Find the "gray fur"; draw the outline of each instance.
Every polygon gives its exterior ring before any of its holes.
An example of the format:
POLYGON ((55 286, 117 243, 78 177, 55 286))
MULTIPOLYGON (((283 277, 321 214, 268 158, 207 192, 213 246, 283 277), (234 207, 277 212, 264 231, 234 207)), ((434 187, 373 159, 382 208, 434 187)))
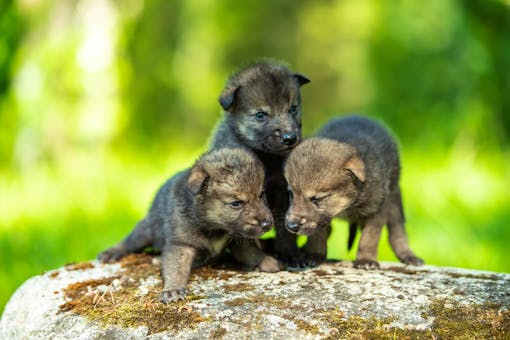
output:
MULTIPOLYGON (((377 247, 382 227, 387 223, 391 246, 399 259, 405 263, 419 265, 423 263, 410 249, 404 227, 404 215, 399 184, 400 172, 400 165, 397 145, 392 137, 382 125, 370 119, 358 116, 332 119, 312 138, 305 140, 291 152, 285 165, 285 175, 294 197, 287 215, 287 225, 293 232, 310 235, 309 240, 305 247, 310 262, 315 263, 323 261, 326 255, 326 243, 330 230, 330 220, 335 216, 343 218, 349 221, 351 232, 361 227, 361 234, 355 266, 369 269, 378 267, 377 256, 377 247)), ((348 241, 352 244, 353 234, 348 241)))
POLYGON ((283 162, 288 152, 301 141, 301 105, 300 86, 309 82, 305 76, 291 72, 288 68, 278 63, 267 61, 260 61, 241 70, 230 77, 219 99, 220 103, 224 110, 224 118, 217 128, 212 140, 211 149, 223 147, 243 147, 254 151, 265 166, 267 195, 269 204, 274 215, 277 236, 275 242, 275 249, 278 257, 292 266, 299 265, 299 253, 297 248, 295 235, 288 233, 285 229, 285 213, 288 207, 287 185, 283 173, 283 162))
POLYGON ((260 270, 275 271, 280 269, 277 260, 262 253, 256 244, 256 239, 272 226, 272 217, 264 196, 264 169, 259 160, 248 150, 222 148, 204 154, 191 168, 177 174, 168 180, 159 190, 146 217, 137 224, 135 228, 121 243, 101 253, 98 257, 101 261, 108 262, 117 260, 129 253, 142 251, 146 247, 151 246, 162 251, 162 274, 164 285, 160 298, 163 303, 184 298, 187 293, 186 286, 191 268, 203 265, 221 252, 232 238, 237 239, 228 246, 238 261, 252 267, 262 264, 260 270))

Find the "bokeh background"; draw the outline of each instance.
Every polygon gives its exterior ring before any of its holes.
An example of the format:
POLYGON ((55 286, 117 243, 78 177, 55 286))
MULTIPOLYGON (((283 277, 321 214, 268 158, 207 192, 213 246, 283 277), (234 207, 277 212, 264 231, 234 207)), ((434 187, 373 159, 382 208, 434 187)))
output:
MULTIPOLYGON (((341 1, 231 0, 0 0, 0 312, 16 287, 29 277, 65 264, 94 258, 98 252, 120 240, 145 213, 158 186, 170 175, 191 164, 206 147, 211 131, 222 114, 217 99, 228 75, 240 66, 261 57, 271 57, 288 62, 291 68, 308 76, 313 81, 302 88, 305 134, 309 135, 331 117, 358 111, 384 121, 400 139, 403 168, 402 186, 412 248, 429 264, 509 272, 510 210, 510 0, 443 0, 413 1, 345 0, 341 1)), ((338 220, 328 248, 330 258, 353 259, 356 252, 346 250, 347 226, 338 220)), ((384 234, 380 247, 380 259, 395 261, 384 234)))

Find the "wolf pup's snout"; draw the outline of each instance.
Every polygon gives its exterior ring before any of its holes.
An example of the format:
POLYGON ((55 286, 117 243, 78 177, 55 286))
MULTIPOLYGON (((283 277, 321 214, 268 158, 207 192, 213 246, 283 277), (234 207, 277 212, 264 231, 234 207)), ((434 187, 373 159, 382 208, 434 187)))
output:
POLYGON ((259 226, 265 231, 267 231, 271 229, 273 222, 270 220, 264 220, 259 223, 259 226))
POLYGON ((289 231, 293 233, 298 233, 299 231, 300 226, 300 222, 299 221, 287 220, 286 222, 286 226, 289 231))
POLYGON ((294 146, 298 141, 298 136, 296 132, 292 131, 282 134, 281 138, 281 142, 286 145, 289 146, 294 146))

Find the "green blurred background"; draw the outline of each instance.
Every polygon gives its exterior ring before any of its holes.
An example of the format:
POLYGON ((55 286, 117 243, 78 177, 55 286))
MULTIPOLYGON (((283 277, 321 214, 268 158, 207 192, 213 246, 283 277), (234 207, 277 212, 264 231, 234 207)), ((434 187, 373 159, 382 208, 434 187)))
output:
MULTIPOLYGON (((402 185, 411 246, 429 264, 510 272, 507 255, 510 238, 510 151, 510 0, 359 1, 211 0, 20 0, 16 1, 0 0, 0 312, 16 287, 29 277, 64 264, 94 258, 98 252, 120 240, 144 214, 157 188, 168 176, 189 165, 206 148, 209 135, 221 115, 217 99, 227 76, 237 67, 262 56, 287 61, 293 69, 307 75, 313 82, 303 87, 304 134, 310 134, 332 116, 359 111, 385 121, 400 139, 403 169, 402 185)), ((338 221, 329 245, 330 258, 353 259, 356 253, 346 251, 347 225, 338 221)), ((380 260, 395 260, 384 235, 380 248, 380 260)))

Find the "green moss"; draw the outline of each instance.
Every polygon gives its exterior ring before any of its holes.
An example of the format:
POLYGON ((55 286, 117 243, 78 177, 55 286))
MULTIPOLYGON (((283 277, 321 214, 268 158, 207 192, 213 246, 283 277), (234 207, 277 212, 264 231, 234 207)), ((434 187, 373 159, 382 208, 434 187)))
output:
POLYGON ((206 321, 188 302, 202 298, 202 297, 191 294, 183 301, 166 304, 159 303, 157 299, 162 286, 152 287, 145 296, 137 295, 142 280, 152 275, 159 275, 159 268, 152 264, 152 257, 145 254, 127 256, 120 262, 124 271, 115 276, 96 280, 89 280, 71 284, 63 290, 68 301, 60 306, 60 312, 71 311, 92 320, 97 321, 104 325, 116 325, 124 327, 132 327, 147 326, 149 334, 170 330, 193 327, 198 323, 206 321), (100 285, 103 289, 98 289, 100 285))
POLYGON ((303 331, 308 334, 312 334, 317 335, 315 334, 320 334, 320 331, 318 326, 304 320, 297 318, 293 315, 289 314, 286 314, 282 316, 282 317, 293 322, 297 327, 299 329, 303 331))
POLYGON ((192 328, 197 324, 206 320, 190 306, 187 304, 188 300, 181 302, 166 304, 156 303, 154 297, 149 300, 137 299, 126 299, 109 307, 103 306, 100 308, 89 309, 85 314, 89 318, 100 321, 105 325, 112 324, 118 325, 124 327, 134 327, 145 326, 148 328, 149 334, 161 332, 167 330, 178 330, 182 328, 192 328))
POLYGON ((379 319, 374 317, 370 318, 365 318, 358 316, 345 317, 343 313, 335 309, 325 311, 319 315, 319 319, 325 322, 336 331, 330 333, 326 339, 350 339, 354 338, 369 339, 430 339, 432 334, 430 331, 423 331, 407 329, 402 329, 389 326, 394 320, 394 318, 387 318, 379 319))
POLYGON ((395 318, 365 318, 357 316, 345 317, 343 313, 335 309, 325 311, 320 314, 319 319, 326 322, 330 326, 339 331, 330 337, 333 338, 400 339, 472 339, 505 338, 510 337, 510 311, 502 309, 500 305, 490 303, 481 305, 469 306, 463 306, 454 300, 446 299, 439 299, 432 302, 428 310, 423 312, 422 316, 427 319, 433 317, 434 321, 430 330, 403 329, 390 327, 395 318))
POLYGON ((479 305, 464 306, 453 300, 447 299, 433 301, 428 312, 423 315, 424 317, 433 316, 434 320, 432 327, 433 334, 439 338, 454 338, 458 339, 471 338, 506 338, 510 337, 510 311, 501 308, 501 305, 490 303, 479 305))

